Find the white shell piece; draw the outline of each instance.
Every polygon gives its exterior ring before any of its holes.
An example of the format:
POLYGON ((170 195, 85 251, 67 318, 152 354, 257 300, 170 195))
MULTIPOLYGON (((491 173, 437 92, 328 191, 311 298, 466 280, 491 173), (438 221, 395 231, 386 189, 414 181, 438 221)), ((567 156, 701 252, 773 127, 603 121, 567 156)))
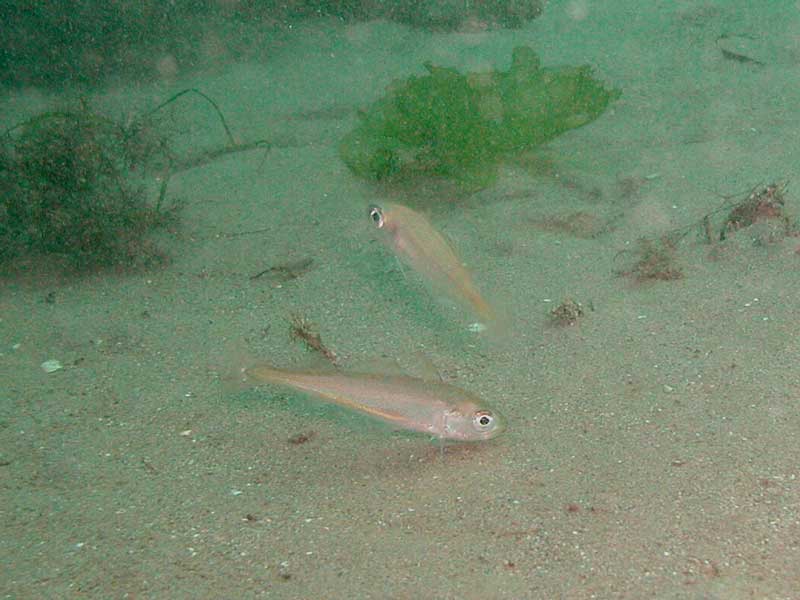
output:
POLYGON ((47 373, 52 373, 56 371, 60 370, 64 367, 58 360, 54 359, 44 361, 40 366, 47 373))

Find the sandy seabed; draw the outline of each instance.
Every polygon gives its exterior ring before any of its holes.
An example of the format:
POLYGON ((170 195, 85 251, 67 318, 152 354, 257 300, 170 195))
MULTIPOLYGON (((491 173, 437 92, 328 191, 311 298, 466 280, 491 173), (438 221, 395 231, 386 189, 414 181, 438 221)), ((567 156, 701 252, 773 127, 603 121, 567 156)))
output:
MULTIPOLYGON (((235 154, 176 177, 169 194, 185 202, 180 228, 163 237, 173 262, 161 270, 70 278, 42 266, 2 278, 0 293, 0 560, 4 566, 0 590, 6 598, 697 598, 709 599, 800 598, 800 320, 800 238, 777 235, 758 224, 710 244, 692 227, 676 248, 682 279, 640 282, 618 275, 637 239, 699 222, 731 193, 743 198, 756 185, 797 179, 800 132, 800 10, 795 2, 640 2, 621 0, 612 3, 551 1, 544 15, 521 30, 430 34, 387 23, 307 25, 288 33, 269 56, 146 86, 124 86, 98 93, 97 102, 121 113, 151 107, 177 90, 195 86, 216 99, 241 137, 277 140, 270 153, 235 154), (337 157, 336 142, 355 124, 355 110, 380 96, 392 78, 420 72, 424 60, 468 70, 506 68, 514 45, 532 45, 546 65, 593 64, 599 77, 623 90, 623 97, 595 123, 563 136, 546 148, 540 173, 505 165, 497 184, 465 202, 443 202, 427 208, 431 220, 452 240, 478 281, 507 310, 512 327, 498 339, 472 334, 457 307, 431 297, 415 275, 403 272, 371 230, 365 206, 390 194, 354 179, 337 157), (350 367, 387 360, 414 374, 422 355, 445 379, 490 400, 509 420, 509 431, 491 443, 441 449, 422 436, 394 432, 363 417, 272 388, 231 391, 218 375, 241 348, 269 363, 288 366, 306 362, 309 352, 288 334, 292 314, 307 317, 350 367), (568 296, 583 304, 584 315, 574 326, 555 327, 548 313, 568 296), (310 264, 298 278, 250 277, 275 265, 310 264), (731 48, 764 64, 741 62, 721 53, 719 37, 731 48), (57 359, 64 368, 48 374, 39 365, 57 359)), ((28 89, 2 101, 12 122, 59 100, 28 89)), ((196 106, 191 134, 198 144, 219 140, 219 125, 208 111, 196 106)), ((798 194, 789 183, 786 210, 798 214, 798 194)))

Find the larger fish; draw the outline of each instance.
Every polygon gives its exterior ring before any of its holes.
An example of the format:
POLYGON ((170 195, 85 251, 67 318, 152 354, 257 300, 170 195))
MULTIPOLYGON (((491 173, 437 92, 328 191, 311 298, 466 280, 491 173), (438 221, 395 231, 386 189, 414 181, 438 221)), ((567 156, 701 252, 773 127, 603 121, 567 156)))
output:
POLYGON ((447 241, 424 216, 404 206, 395 204, 386 204, 382 207, 375 205, 369 206, 369 216, 377 227, 389 234, 389 244, 394 252, 437 287, 468 306, 485 325, 495 320, 495 313, 491 306, 483 297, 474 283, 471 276, 447 241))
POLYGON ((321 373, 283 370, 264 365, 242 369, 244 380, 284 385, 313 395, 323 400, 370 415, 400 428, 425 433, 444 440, 465 441, 478 441, 490 439, 500 434, 505 428, 504 419, 477 397, 451 385, 426 381, 406 376, 398 376, 359 374, 321 373))

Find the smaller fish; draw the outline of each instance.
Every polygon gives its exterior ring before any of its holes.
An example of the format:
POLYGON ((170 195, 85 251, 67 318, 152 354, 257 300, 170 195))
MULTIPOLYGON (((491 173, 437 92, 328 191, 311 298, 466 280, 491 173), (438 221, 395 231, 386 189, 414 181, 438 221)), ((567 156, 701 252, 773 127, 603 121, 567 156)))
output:
POLYGON ((483 297, 474 283, 470 274, 446 240, 424 216, 404 206, 395 204, 388 204, 383 207, 375 205, 369 206, 369 215, 376 227, 389 234, 389 244, 395 253, 434 285, 469 307, 485 324, 496 320, 494 311, 491 306, 483 297))
POLYGON ((504 432, 505 422, 501 415, 489 407, 479 398, 454 386, 442 383, 430 382, 407 376, 303 372, 278 369, 265 365, 241 369, 244 381, 282 385, 308 393, 320 399, 367 414, 400 428, 425 433, 440 439, 463 442, 489 440, 504 432))

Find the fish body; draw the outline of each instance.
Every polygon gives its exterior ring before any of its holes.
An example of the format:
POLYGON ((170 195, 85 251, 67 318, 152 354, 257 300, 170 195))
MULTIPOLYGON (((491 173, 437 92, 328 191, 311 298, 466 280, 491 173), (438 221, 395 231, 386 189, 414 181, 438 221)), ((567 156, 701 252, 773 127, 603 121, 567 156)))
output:
POLYGON ((455 252, 445 239, 424 216, 404 206, 395 204, 386 204, 382 206, 372 205, 369 210, 370 216, 376 226, 387 233, 389 244, 395 253, 433 284, 467 306, 485 323, 496 320, 491 306, 482 296, 469 273, 455 252))
POLYGON ((361 374, 321 373, 283 370, 264 365, 260 365, 242 370, 247 380, 282 385, 311 394, 323 400, 367 414, 400 428, 425 433, 444 440, 465 441, 478 441, 490 439, 500 434, 505 428, 504 419, 477 397, 454 386, 442 383, 431 382, 407 376, 361 374))

